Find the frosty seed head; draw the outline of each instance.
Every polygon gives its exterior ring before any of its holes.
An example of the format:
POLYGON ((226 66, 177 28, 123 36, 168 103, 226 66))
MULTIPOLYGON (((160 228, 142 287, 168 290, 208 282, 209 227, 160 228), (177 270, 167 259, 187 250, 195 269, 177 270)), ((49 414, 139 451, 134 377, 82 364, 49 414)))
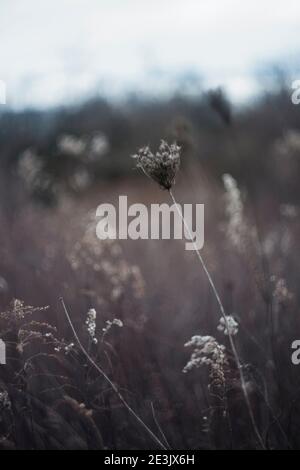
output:
POLYGON ((175 178, 180 166, 180 147, 175 143, 170 145, 162 139, 158 150, 154 155, 148 146, 144 147, 138 150, 137 154, 133 155, 133 157, 136 161, 136 166, 141 169, 148 176, 156 182, 163 188, 167 190, 171 189, 175 181, 175 178))

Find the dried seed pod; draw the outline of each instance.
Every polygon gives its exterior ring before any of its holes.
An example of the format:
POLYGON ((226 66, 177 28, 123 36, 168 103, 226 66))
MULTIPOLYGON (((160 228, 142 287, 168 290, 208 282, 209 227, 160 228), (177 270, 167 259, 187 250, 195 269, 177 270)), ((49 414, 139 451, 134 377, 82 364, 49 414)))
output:
POLYGON ((170 191, 175 181, 175 178, 180 166, 180 147, 175 143, 168 145, 168 143, 162 140, 158 150, 155 154, 152 153, 149 147, 140 148, 137 154, 132 157, 138 162, 136 164, 137 168, 141 168, 144 173, 156 182, 163 188, 170 191))

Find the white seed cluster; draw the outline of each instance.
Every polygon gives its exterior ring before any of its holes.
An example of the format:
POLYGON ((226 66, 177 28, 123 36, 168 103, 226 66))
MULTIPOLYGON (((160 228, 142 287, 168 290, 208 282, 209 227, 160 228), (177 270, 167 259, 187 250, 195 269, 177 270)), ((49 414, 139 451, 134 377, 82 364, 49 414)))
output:
POLYGON ((88 334, 89 334, 93 342, 93 343, 97 344, 98 341, 96 337, 95 338, 96 328, 96 319, 97 313, 96 315, 96 310, 92 308, 88 311, 87 316, 86 322, 88 334))
POLYGON ((226 322, 224 317, 221 317, 217 329, 225 333, 223 334, 229 336, 227 335, 233 336, 237 334, 238 332, 238 324, 232 315, 227 315, 226 318, 226 322))
POLYGON ((183 370, 185 373, 195 368, 199 368, 203 365, 205 365, 222 370, 226 359, 225 350, 225 346, 219 344, 215 338, 211 336, 204 336, 196 335, 191 338, 191 340, 185 344, 185 347, 192 347, 193 349, 190 359, 186 365, 183 370))
POLYGON ((103 337, 102 338, 106 335, 113 326, 123 327, 123 323, 120 319, 116 318, 115 317, 112 321, 108 320, 106 322, 106 326, 102 329, 103 333, 103 337))
POLYGON ((1 392, 0 393, 0 410, 7 409, 11 409, 11 402, 7 391, 3 391, 1 392))

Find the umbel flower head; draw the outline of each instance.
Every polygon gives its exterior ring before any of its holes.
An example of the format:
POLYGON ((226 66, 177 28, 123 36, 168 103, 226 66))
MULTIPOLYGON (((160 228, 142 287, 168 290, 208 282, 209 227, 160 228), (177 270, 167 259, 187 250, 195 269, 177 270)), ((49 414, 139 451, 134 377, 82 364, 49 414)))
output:
POLYGON ((175 178, 180 166, 180 147, 175 143, 170 145, 162 139, 158 150, 154 155, 148 146, 140 149, 138 151, 133 157, 136 161, 136 166, 141 169, 148 176, 156 182, 163 188, 167 190, 171 189, 175 181, 175 178))

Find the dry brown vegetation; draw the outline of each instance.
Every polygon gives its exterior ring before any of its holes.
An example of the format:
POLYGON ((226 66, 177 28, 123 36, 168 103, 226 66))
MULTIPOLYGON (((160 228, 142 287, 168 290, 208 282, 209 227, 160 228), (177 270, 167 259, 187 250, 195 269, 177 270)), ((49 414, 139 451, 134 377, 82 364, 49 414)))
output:
POLYGON ((162 137, 176 139, 182 147, 183 161, 174 192, 179 202, 205 203, 205 244, 202 252, 221 296, 227 313, 234 316, 240 327, 235 338, 256 423, 266 448, 300 449, 299 369, 291 363, 291 344, 299 335, 299 191, 300 143, 299 112, 283 91, 236 115, 218 96, 192 101, 177 98, 168 103, 150 104, 133 103, 120 111, 95 101, 73 112, 62 111, 55 116, 44 115, 44 128, 36 116, 4 114, 0 118, 1 136, 0 270, 0 335, 7 345, 7 364, 0 366, 0 447, 4 449, 155 449, 159 445, 128 410, 112 388, 85 356, 75 339, 59 299, 63 297, 74 326, 88 354, 116 386, 126 402, 165 446, 174 449, 233 449, 260 448, 246 408, 236 366, 231 353, 228 338, 217 328, 220 316, 215 299, 194 253, 185 251, 182 242, 176 240, 98 241, 95 232, 95 209, 102 202, 116 203, 119 194, 127 194, 129 203, 169 202, 168 193, 159 189, 148 179, 134 172, 130 156, 140 144, 155 143, 162 137), (226 348, 226 361, 220 376, 208 365, 182 373, 192 351, 183 346, 194 335, 211 335, 226 348), (241 212, 237 225, 222 180, 223 172, 234 176, 240 192, 241 212), (92 139, 96 130, 107 137, 104 156, 98 159, 92 139), (57 142, 63 134, 77 136, 77 152, 72 154, 57 142), (86 320, 89 309, 96 309, 95 343, 87 330, 86 320), (123 326, 112 325, 103 337, 103 329, 114 319, 122 320, 123 326))

